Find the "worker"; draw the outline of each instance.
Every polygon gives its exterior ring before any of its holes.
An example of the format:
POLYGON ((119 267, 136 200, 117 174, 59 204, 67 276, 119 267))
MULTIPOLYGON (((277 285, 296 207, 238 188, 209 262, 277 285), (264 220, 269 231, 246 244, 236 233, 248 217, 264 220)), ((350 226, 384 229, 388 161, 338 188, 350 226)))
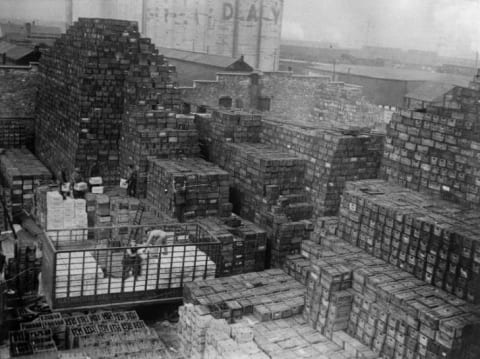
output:
POLYGON ((122 277, 124 281, 129 276, 131 271, 135 279, 141 275, 141 265, 142 259, 138 253, 138 249, 135 242, 130 242, 130 248, 126 249, 122 263, 123 270, 122 277))
POLYGON ((174 243, 174 239, 171 233, 166 232, 162 230, 156 229, 158 230, 152 230, 148 232, 148 235, 147 240, 145 244, 148 248, 150 246, 154 247, 159 246, 163 246, 163 250, 162 253, 164 254, 168 254, 168 246, 173 244, 174 243))
POLYGON ((70 183, 67 179, 66 171, 64 167, 58 172, 57 177, 57 182, 59 186, 59 192, 62 196, 65 201, 66 197, 70 195, 71 190, 70 183))
POLYGON ((70 177, 70 182, 72 187, 76 184, 80 182, 83 182, 83 177, 82 179, 81 171, 79 167, 75 167, 70 177))
MULTIPOLYGON (((3 253, 3 250, 1 244, 0 245, 0 282, 4 281, 5 279, 4 271, 6 267, 6 257, 3 253)), ((1 296, 3 294, 1 293, 0 293, 1 296)))
POLYGON ((132 197, 136 197, 137 174, 137 170, 133 164, 130 164, 128 168, 128 176, 129 174, 127 181, 127 195, 132 197))

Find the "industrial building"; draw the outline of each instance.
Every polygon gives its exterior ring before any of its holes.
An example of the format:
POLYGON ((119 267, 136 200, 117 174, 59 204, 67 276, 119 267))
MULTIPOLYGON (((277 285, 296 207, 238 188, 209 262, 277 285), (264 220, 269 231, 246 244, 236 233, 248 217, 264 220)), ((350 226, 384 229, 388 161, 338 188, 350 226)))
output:
POLYGON ((282 1, 197 1, 192 14, 183 2, 117 1, 91 2, 88 11, 109 16, 76 18, 78 0, 64 3, 71 24, 37 62, 26 66, 0 65, 0 358, 116 358, 283 359, 294 358, 357 359, 469 359, 480 358, 480 136, 480 71, 465 84, 412 91, 393 111, 370 101, 361 86, 319 75, 297 75, 290 71, 276 71, 277 57, 249 51, 250 39, 257 49, 273 49, 279 36, 275 18, 281 14, 282 1), (205 24, 205 8, 224 18, 205 24), (135 19, 124 19, 126 8, 135 19))
MULTIPOLYGON (((153 43, 159 47, 230 57, 237 59, 243 55, 248 64, 263 71, 274 71, 278 69, 280 58, 280 38, 283 10, 283 0, 226 0, 168 1, 146 0, 62 0, 48 3, 44 6, 53 7, 51 22, 61 22, 66 28, 81 17, 90 17, 120 19, 138 22, 141 33, 145 36, 151 38, 153 43), (53 14, 62 14, 63 18, 59 18, 53 14)), ((0 14, 12 11, 11 7, 28 8, 38 0, 21 0, 13 5, 6 3, 0 3, 0 14)))

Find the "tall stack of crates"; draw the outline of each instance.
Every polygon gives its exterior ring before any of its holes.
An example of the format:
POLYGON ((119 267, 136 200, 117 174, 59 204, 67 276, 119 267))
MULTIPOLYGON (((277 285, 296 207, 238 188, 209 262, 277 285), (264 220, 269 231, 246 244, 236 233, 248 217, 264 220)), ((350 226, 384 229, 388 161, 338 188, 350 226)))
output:
POLYGON ((215 163, 223 142, 232 142, 236 143, 247 142, 256 143, 260 142, 260 135, 262 127, 262 119, 261 115, 240 111, 220 110, 216 110, 211 114, 196 114, 195 121, 203 147, 201 152, 211 161, 215 163))
POLYGON ((262 124, 262 142, 291 153, 305 161, 306 166, 304 179, 307 191, 314 206, 314 212, 316 216, 328 216, 337 214, 342 194, 346 181, 377 178, 383 151, 383 145, 384 135, 367 130, 361 131, 346 130, 339 127, 320 127, 316 125, 286 124, 266 119, 262 124))
POLYGON ((302 271, 302 276, 307 284, 307 291, 304 316, 312 326, 323 331, 325 336, 334 338, 336 331, 343 330, 379 354, 389 358, 473 358, 479 355, 479 349, 475 339, 480 329, 480 311, 478 306, 472 306, 465 301, 425 283, 406 272, 371 255, 334 235, 328 235, 321 239, 322 245, 307 241, 302 244, 302 258, 293 255, 286 260, 289 271, 302 271), (305 259, 310 263, 305 267, 305 259))
POLYGON ((299 193, 303 191, 304 161, 295 156, 277 150, 267 145, 248 143, 225 143, 224 148, 218 156, 218 164, 232 175, 232 192, 231 196, 234 206, 235 212, 252 221, 255 217, 255 213, 267 204, 275 202, 279 195, 299 193))
POLYGON ((348 185, 342 203, 338 235, 378 258, 381 258, 422 280, 472 303, 480 303, 480 239, 478 235, 480 228, 480 215, 478 210, 469 210, 463 207, 378 180, 354 182, 348 185))
POLYGON ((480 203, 480 185, 479 162, 480 144, 479 140, 480 128, 478 121, 478 102, 480 98, 480 88, 478 78, 471 83, 470 88, 456 87, 444 96, 444 100, 438 104, 427 107, 425 113, 403 110, 395 114, 387 129, 387 135, 385 151, 382 166, 382 176, 393 182, 414 190, 442 196, 446 199, 478 207, 480 203))
MULTIPOLYGON (((131 104, 130 109, 125 115, 122 130, 122 140, 120 144, 120 153, 122 176, 127 177, 129 170, 128 165, 137 165, 137 196, 141 198, 145 197, 147 193, 147 180, 149 168, 149 161, 158 158, 168 158, 173 159, 186 156, 194 157, 199 153, 198 134, 193 123, 193 116, 189 116, 177 114, 159 105, 157 110, 152 110, 150 106, 139 100, 131 104)), ((152 89, 152 96, 157 92, 152 89)))
POLYGON ((150 160, 150 165, 148 181, 148 201, 153 205, 158 207, 168 215, 181 221, 192 219, 197 217, 214 216, 226 217, 230 215, 232 206, 229 202, 229 174, 225 171, 214 165, 201 159, 193 159, 187 158, 175 160, 150 160))
POLYGON ((138 197, 145 198, 147 192, 148 160, 158 158, 176 158, 184 156, 194 156, 199 153, 198 134, 195 128, 193 116, 180 114, 181 103, 178 90, 174 82, 175 69, 166 62, 163 56, 159 55, 153 44, 149 42, 142 45, 138 54, 138 63, 131 65, 126 82, 126 111, 123 117, 122 126, 122 138, 120 142, 120 163, 122 175, 125 179, 129 172, 129 165, 135 165, 137 170, 137 178, 136 189, 138 197))
POLYGON ((56 173, 63 167, 70 171, 79 166, 85 176, 94 162, 100 167, 103 180, 106 185, 116 184, 119 178, 119 164, 118 143, 120 139, 121 119, 124 112, 124 84, 126 73, 137 60, 136 55, 142 45, 137 23, 127 21, 98 19, 85 19, 81 18, 60 37, 50 51, 40 60, 40 71, 44 79, 41 86, 36 127, 36 150, 42 160, 56 173))
POLYGON ((101 227, 102 229, 95 231, 96 239, 100 241, 111 240, 112 236, 112 229, 111 231, 112 223, 112 217, 110 214, 110 197, 106 195, 97 195, 95 203, 95 218, 96 228, 101 227))
POLYGON ((319 85, 316 95, 316 103, 312 113, 315 122, 335 126, 343 125, 352 126, 374 128, 385 131, 384 111, 378 106, 367 102, 363 96, 361 86, 354 85, 341 82, 328 82, 319 85))
POLYGON ((266 232, 256 225, 235 215, 228 218, 211 217, 199 219, 198 222, 222 243, 222 262, 218 266, 219 276, 226 276, 264 270, 266 261, 266 247, 267 241, 266 236, 266 232))
MULTIPOLYGON (((70 171, 75 167, 79 167, 85 176, 91 167, 96 164, 105 185, 118 185, 121 175, 125 176, 128 165, 132 162, 141 166, 139 174, 146 178, 146 170, 143 166, 148 155, 169 154, 173 152, 192 153, 196 145, 196 131, 183 128, 181 124, 192 120, 177 118, 173 111, 179 107, 180 101, 171 76, 174 72, 148 38, 140 38, 137 22, 105 19, 90 19, 80 18, 55 44, 41 61, 40 70, 44 78, 41 88, 36 129, 36 148, 39 155, 56 173, 63 167, 70 171)), ((138 188, 139 193, 145 192, 146 182, 138 188)))
POLYGON ((50 182, 52 178, 51 174, 47 168, 30 152, 26 149, 10 149, 0 154, 0 171, 2 178, 3 187, 10 192, 11 207, 13 212, 17 213, 24 209, 30 213, 34 205, 34 192, 35 188, 43 184, 50 182))

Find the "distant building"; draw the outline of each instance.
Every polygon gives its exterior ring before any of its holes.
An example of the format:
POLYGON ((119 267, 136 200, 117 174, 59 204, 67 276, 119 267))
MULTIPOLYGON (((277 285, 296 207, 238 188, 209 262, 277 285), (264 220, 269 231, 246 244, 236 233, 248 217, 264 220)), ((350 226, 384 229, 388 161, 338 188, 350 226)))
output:
POLYGON ((0 65, 21 65, 26 66, 33 62, 38 62, 41 56, 41 53, 38 47, 30 48, 32 47, 21 46, 4 41, 0 41, 0 65))
POLYGON ((34 23, 17 24, 9 23, 0 23, 0 38, 8 42, 29 47, 33 47, 37 45, 41 47, 45 47, 52 46, 55 40, 61 36, 61 29, 57 27, 49 26, 37 25, 34 23))
POLYGON ((216 80, 217 73, 226 71, 231 72, 252 72, 254 69, 250 65, 246 63, 243 56, 237 59, 231 57, 193 52, 173 49, 158 47, 159 53, 165 56, 170 64, 175 66, 178 79, 179 86, 191 86, 195 80, 199 79, 206 80, 216 80))

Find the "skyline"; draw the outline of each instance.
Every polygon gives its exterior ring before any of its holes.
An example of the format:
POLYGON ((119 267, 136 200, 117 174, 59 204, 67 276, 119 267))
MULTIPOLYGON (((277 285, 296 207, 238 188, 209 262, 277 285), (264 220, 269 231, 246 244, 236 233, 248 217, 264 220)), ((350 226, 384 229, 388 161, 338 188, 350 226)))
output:
MULTIPOLYGON (((365 45, 435 51, 441 55, 467 57, 473 57, 476 51, 480 51, 480 28, 477 24, 480 17, 480 0, 394 0, 284 0, 282 38, 333 43, 338 44, 342 47, 361 47, 365 45)), ((65 23, 65 0, 37 0, 33 1, 15 0, 0 0, 0 19, 7 19, 23 21, 36 21, 42 24, 54 24, 58 26, 65 23)))

